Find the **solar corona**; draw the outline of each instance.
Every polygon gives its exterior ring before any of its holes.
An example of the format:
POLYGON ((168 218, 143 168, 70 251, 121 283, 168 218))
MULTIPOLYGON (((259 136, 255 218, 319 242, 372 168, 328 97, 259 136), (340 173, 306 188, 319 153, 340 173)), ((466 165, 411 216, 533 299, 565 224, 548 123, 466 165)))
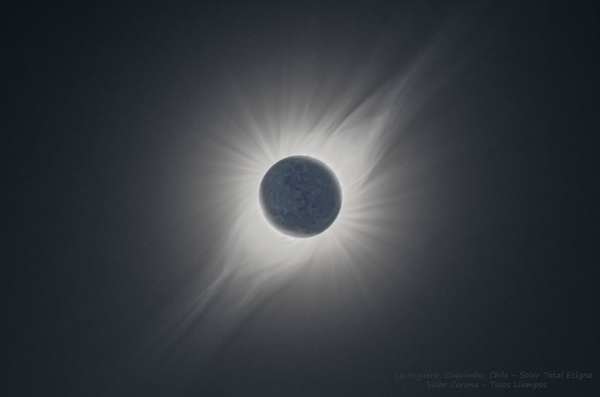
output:
MULTIPOLYGON (((254 311, 287 286, 306 285, 315 290, 332 291, 331 310, 337 310, 335 305, 361 293, 364 280, 383 272, 403 273, 402 254, 411 242, 411 226, 422 213, 418 199, 419 187, 414 185, 416 169, 406 163, 416 156, 409 147, 396 144, 428 98, 437 88, 438 81, 424 78, 424 74, 434 66, 443 49, 435 42, 401 70, 386 75, 385 84, 381 84, 378 63, 368 64, 358 73, 351 68, 336 79, 325 79, 294 67, 282 65, 287 77, 276 84, 261 84, 258 77, 243 85, 231 84, 223 102, 215 101, 215 112, 198 120, 204 134, 198 134, 198 154, 191 162, 189 178, 185 180, 190 237, 192 241, 211 241, 196 253, 202 264, 188 281, 190 287, 180 292, 178 303, 161 318, 161 330, 151 347, 166 355, 177 343, 197 360, 198 368, 209 364, 220 348, 254 311), (339 79, 353 83, 339 86, 339 79)), ((259 68, 255 74, 260 77, 264 71, 259 68)))

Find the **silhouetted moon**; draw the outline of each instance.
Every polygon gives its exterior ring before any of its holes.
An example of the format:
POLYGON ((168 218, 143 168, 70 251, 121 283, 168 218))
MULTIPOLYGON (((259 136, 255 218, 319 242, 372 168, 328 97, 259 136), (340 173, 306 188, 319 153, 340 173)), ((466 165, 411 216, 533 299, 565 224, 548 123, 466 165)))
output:
POLYGON ((264 176, 260 186, 259 197, 262 210, 269 223, 282 233, 290 236, 304 238, 315 236, 323 232, 332 225, 340 212, 342 200, 341 187, 333 171, 324 162, 308 156, 292 156, 281 160, 272 166, 264 176))

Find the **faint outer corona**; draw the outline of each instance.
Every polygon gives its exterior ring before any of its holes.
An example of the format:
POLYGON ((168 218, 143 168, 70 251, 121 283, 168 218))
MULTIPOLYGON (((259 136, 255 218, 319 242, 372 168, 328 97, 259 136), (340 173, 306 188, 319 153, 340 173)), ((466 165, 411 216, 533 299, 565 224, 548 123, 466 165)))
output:
POLYGON ((340 185, 333 171, 324 163, 314 158, 307 156, 292 156, 281 160, 272 166, 264 176, 260 186, 259 197, 261 207, 264 215, 271 225, 285 235, 302 238, 312 237, 325 231, 333 224, 341 209, 342 198, 340 185))

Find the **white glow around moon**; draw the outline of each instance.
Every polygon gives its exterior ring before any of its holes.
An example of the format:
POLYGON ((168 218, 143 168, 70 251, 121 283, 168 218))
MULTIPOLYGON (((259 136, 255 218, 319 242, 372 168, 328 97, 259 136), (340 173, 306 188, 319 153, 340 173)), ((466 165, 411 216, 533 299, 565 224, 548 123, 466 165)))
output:
MULTIPOLYGON (((337 79, 312 79, 308 73, 282 72, 285 77, 259 91, 243 89, 233 85, 228 109, 223 109, 221 118, 202 133, 199 150, 203 154, 192 172, 196 177, 189 181, 191 207, 195 207, 198 239, 210 235, 211 247, 201 260, 201 273, 190 278, 189 285, 162 322, 162 342, 155 342, 151 348, 167 354, 179 343, 180 349, 193 350, 197 368, 207 363, 226 339, 264 298, 300 277, 309 282, 335 283, 338 278, 354 277, 360 283, 361 275, 375 267, 394 267, 393 272, 402 272, 402 262, 398 254, 407 243, 411 230, 405 219, 413 217, 418 205, 409 184, 411 171, 403 168, 394 146, 414 115, 440 84, 439 78, 433 85, 424 80, 444 49, 438 43, 432 45, 405 69, 381 82, 381 69, 377 64, 363 65, 337 79), (319 235, 305 239, 293 239, 278 232, 265 220, 260 208, 258 194, 261 180, 271 166, 286 156, 307 154, 326 163, 336 175, 342 188, 342 207, 338 217, 331 227, 319 235)), ((204 239, 199 245, 206 246, 204 239)))

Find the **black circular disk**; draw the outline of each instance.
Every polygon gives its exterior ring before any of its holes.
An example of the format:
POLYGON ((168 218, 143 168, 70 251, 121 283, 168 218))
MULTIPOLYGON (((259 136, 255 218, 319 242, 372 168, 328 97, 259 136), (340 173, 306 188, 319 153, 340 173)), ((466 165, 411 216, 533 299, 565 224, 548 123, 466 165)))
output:
POLYGON ((289 236, 305 238, 320 234, 332 225, 340 212, 342 199, 340 185, 335 175, 327 165, 317 159, 307 156, 291 156, 279 161, 270 168, 264 176, 260 186, 259 198, 261 207, 266 218, 276 229, 289 236))

